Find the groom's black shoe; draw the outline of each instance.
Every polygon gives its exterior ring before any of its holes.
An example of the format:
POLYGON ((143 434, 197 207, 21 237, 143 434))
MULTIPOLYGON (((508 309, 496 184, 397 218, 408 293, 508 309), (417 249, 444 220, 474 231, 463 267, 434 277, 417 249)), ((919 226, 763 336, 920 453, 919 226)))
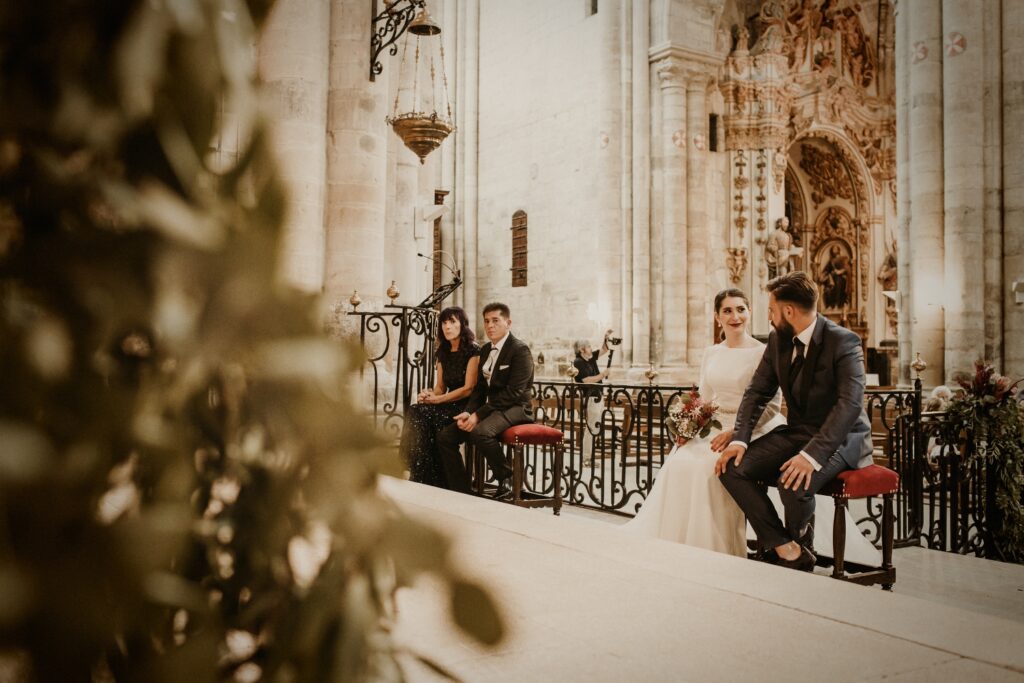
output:
POLYGON ((504 500, 510 498, 512 494, 512 476, 510 472, 507 476, 500 479, 497 489, 495 491, 494 497, 499 500, 504 500))
POLYGON ((816 561, 815 555, 804 546, 800 546, 801 553, 797 558, 790 560, 779 558, 777 565, 781 567, 796 569, 800 571, 804 571, 809 572, 813 571, 816 561))

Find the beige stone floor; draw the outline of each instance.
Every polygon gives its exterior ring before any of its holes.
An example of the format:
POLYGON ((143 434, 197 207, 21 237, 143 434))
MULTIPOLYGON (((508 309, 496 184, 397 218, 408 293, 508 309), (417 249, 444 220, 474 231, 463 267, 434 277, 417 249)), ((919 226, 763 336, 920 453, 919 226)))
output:
MULTIPOLYGON (((965 569, 986 581, 975 595, 990 605, 982 611, 960 608, 976 599, 965 589, 959 604, 911 596, 908 575, 900 573, 894 594, 670 543, 626 536, 605 520, 570 510, 556 518, 547 510, 528 510, 387 478, 381 487, 410 514, 446 529, 453 538, 456 562, 491 587, 505 618, 509 635, 498 647, 489 650, 466 640, 445 615, 446 596, 438 586, 427 582, 399 591, 398 640, 413 650, 428 654, 464 681, 882 680, 1024 680, 1024 624, 995 614, 998 598, 990 593, 1005 580, 999 572, 965 569)), ((904 564, 919 566, 921 594, 936 594, 956 570, 939 568, 911 552, 904 564)), ((430 670, 407 659, 407 671, 411 681, 440 680, 430 670)))
MULTIPOLYGON (((915 547, 894 550, 894 564, 897 569, 897 581, 894 587, 894 592, 978 613, 1000 617, 1024 623, 1024 566, 915 547)), ((563 507, 563 514, 611 525, 624 524, 628 518, 585 508, 563 507)), ((818 567, 816 573, 827 575, 830 569, 818 567)))

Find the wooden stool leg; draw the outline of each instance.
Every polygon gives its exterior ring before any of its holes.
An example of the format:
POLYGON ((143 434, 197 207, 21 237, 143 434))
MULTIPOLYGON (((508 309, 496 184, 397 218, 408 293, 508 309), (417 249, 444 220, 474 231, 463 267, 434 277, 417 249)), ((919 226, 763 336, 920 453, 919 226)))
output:
POLYGON ((512 478, 512 503, 517 506, 521 500, 524 472, 523 449, 523 445, 517 441, 513 446, 513 460, 512 465, 513 469, 512 478))
POLYGON ((835 503, 835 513, 833 527, 833 545, 834 565, 832 577, 840 579, 845 578, 844 564, 845 558, 846 530, 846 513, 848 502, 845 497, 835 496, 833 499, 835 503))
MULTIPOLYGON (((888 494, 883 496, 883 518, 882 541, 882 567, 893 580, 895 576, 895 571, 892 562, 892 557, 894 542, 894 530, 893 495, 888 494)), ((893 587, 893 582, 882 583, 882 589, 891 591, 893 587)))
POLYGON ((474 480, 477 495, 482 496, 483 494, 486 476, 486 470, 481 451, 471 444, 467 444, 466 448, 472 450, 471 460, 474 471, 474 480))
POLYGON ((559 442, 554 447, 553 477, 554 477, 553 488, 554 504, 553 506, 555 515, 560 515, 560 510, 563 503, 561 485, 562 487, 562 477, 564 462, 564 442, 559 442))

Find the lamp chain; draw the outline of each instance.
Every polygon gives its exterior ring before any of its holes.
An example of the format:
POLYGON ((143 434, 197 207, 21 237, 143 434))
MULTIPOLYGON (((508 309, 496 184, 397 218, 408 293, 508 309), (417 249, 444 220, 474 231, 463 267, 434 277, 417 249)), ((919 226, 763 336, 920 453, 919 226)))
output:
POLYGON ((448 88, 448 84, 446 72, 444 46, 443 48, 443 41, 440 45, 441 70, 444 89, 444 94, 447 111, 447 119, 449 122, 453 121, 451 106, 448 88))

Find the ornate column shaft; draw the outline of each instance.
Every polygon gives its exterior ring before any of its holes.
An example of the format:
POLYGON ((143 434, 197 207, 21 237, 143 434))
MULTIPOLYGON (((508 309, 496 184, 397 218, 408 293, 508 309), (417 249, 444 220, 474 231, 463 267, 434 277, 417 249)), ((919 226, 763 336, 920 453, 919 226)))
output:
POLYGON ((707 219, 707 197, 708 193, 706 168, 707 130, 707 88, 711 80, 711 74, 707 68, 700 66, 691 66, 687 71, 686 115, 687 119, 686 162, 686 212, 687 310, 686 316, 687 332, 687 362, 691 365, 699 366, 704 350, 711 340, 711 328, 708 312, 712 294, 709 284, 707 263, 709 258, 710 230, 707 219))
POLYGON ((280 274, 289 283, 306 291, 320 292, 324 281, 324 229, 327 111, 327 56, 329 52, 330 0, 282 0, 274 8, 259 38, 259 69, 268 103, 271 137, 282 178, 288 190, 287 215, 280 253, 280 274))
POLYGON ((910 72, 912 53, 909 40, 909 4, 907 0, 898 0, 895 10, 896 24, 895 44, 897 152, 897 218, 898 298, 897 302, 898 320, 897 332, 899 341, 899 383, 905 385, 911 384, 910 364, 913 360, 911 299, 912 279, 911 258, 913 251, 910 239, 910 192, 912 181, 910 158, 910 72))
POLYGON ((386 69, 374 83, 368 80, 365 61, 349 59, 349 55, 365 53, 367 48, 367 28, 370 23, 371 4, 358 0, 331 0, 328 117, 326 238, 325 257, 325 291, 332 303, 346 302, 353 289, 359 290, 366 310, 382 305, 387 285, 384 281, 385 200, 388 130, 384 120, 387 113, 387 82, 394 69, 386 69))
POLYGON ((945 55, 942 66, 943 91, 944 213, 944 276, 945 378, 949 381, 955 371, 969 369, 985 348, 984 325, 984 228, 983 215, 985 194, 983 132, 985 128, 983 105, 983 14, 973 5, 952 0, 942 0, 942 16, 945 55))
POLYGON ((633 200, 632 223, 632 296, 631 317, 632 361, 634 366, 646 366, 651 359, 652 299, 651 291, 652 269, 650 201, 651 183, 650 66, 648 56, 650 23, 648 2, 633 2, 632 7, 632 97, 633 110, 632 131, 633 146, 632 163, 632 196, 633 200))
POLYGON ((912 351, 920 354, 929 365, 922 379, 928 386, 943 382, 945 341, 943 307, 944 279, 943 176, 942 71, 942 37, 941 4, 937 2, 915 2, 907 4, 910 39, 910 44, 900 48, 911 51, 910 84, 910 168, 911 175, 910 200, 912 208, 910 219, 911 281, 912 351))
POLYGON ((1020 154, 1024 146, 1024 43, 1017 32, 1024 23, 1024 3, 1003 1, 1002 6, 1002 134, 1002 169, 1004 206, 1002 263, 1003 339, 1004 373, 1017 377, 1024 375, 1024 305, 1017 304, 1011 286, 1014 281, 1024 281, 1024 155, 1020 154))
POLYGON ((682 62, 669 56, 657 63, 657 73, 661 90, 662 213, 660 241, 652 240, 655 256, 651 262, 660 263, 661 279, 655 275, 652 307, 658 319, 652 319, 652 335, 654 339, 654 362, 664 365, 681 365, 685 363, 687 345, 687 241, 686 206, 687 168, 683 150, 686 145, 686 88, 682 62))

